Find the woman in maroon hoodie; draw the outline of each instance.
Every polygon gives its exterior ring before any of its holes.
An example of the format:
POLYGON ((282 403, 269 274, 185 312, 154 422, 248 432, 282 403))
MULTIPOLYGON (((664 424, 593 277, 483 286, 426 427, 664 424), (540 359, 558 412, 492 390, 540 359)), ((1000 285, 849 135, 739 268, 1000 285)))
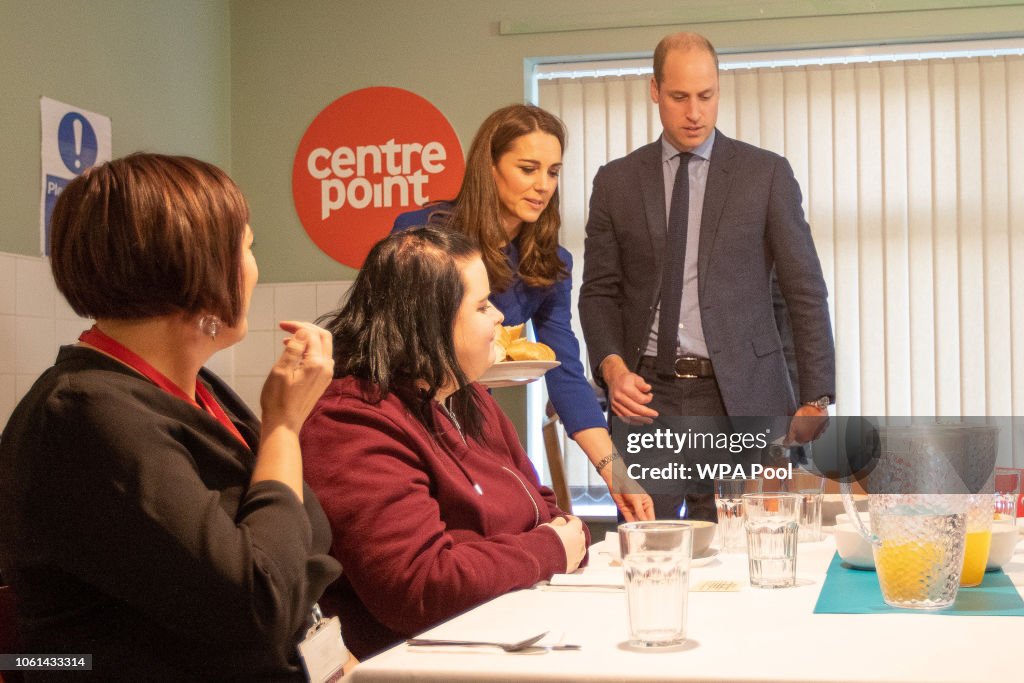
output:
POLYGON ((579 567, 589 538, 582 522, 557 508, 552 491, 542 485, 519 442, 515 428, 487 392, 474 383, 494 361, 494 334, 502 315, 488 300, 490 289, 480 253, 465 236, 437 228, 420 228, 392 235, 372 248, 343 308, 319 321, 334 335, 335 378, 307 420, 301 434, 306 476, 329 517, 334 537, 332 553, 343 565, 343 576, 327 590, 320 604, 341 617, 345 643, 361 659, 489 599, 579 567))

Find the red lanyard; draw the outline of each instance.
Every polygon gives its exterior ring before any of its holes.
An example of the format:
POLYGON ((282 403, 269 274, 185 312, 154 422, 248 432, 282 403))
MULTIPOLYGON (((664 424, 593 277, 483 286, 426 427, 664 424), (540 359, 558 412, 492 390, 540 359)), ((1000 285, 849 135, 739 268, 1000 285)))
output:
POLYGON ((79 340, 117 359, 135 370, 166 392, 189 403, 197 408, 208 412, 241 442, 248 448, 247 444, 234 424, 220 405, 205 386, 197 380, 196 385, 196 394, 201 403, 190 397, 169 379, 137 354, 136 354, 94 326, 80 335, 79 340))

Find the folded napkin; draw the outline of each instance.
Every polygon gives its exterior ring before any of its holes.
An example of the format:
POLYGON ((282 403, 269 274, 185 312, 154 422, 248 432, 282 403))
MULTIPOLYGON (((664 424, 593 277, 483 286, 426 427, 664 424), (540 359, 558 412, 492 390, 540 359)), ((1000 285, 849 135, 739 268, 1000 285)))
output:
POLYGON ((586 567, 570 574, 557 574, 553 575, 548 585, 557 587, 620 589, 624 588, 624 575, 621 567, 586 567))
MULTIPOLYGON (((570 590, 617 591, 624 589, 624 575, 621 567, 587 567, 571 574, 556 574, 543 588, 549 590, 570 590)), ((693 592, 733 592, 740 589, 739 584, 733 581, 721 580, 707 580, 695 583, 691 582, 688 591, 693 592)))

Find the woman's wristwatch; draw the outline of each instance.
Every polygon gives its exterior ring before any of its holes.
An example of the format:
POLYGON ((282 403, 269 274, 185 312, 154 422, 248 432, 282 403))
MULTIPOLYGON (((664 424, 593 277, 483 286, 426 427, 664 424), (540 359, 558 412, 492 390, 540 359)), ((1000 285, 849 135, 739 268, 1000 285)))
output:
POLYGON ((617 452, 613 451, 612 453, 606 456, 595 465, 595 470, 599 473, 610 463, 616 459, 618 459, 621 457, 617 452))

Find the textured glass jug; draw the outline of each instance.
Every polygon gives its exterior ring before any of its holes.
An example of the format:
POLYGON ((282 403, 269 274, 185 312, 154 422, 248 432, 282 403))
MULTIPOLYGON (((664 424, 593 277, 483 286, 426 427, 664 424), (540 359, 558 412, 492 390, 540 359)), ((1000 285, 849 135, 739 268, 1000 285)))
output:
MULTIPOLYGON (((975 555, 984 554, 981 564, 983 570, 991 531, 993 478, 998 430, 995 426, 959 424, 921 424, 879 427, 872 470, 858 478, 868 496, 870 530, 865 526, 855 511, 849 482, 840 485, 845 509, 855 527, 871 543, 883 598, 890 606, 917 609, 940 609, 954 603, 964 572, 965 558, 970 571, 975 555)), ((964 585, 980 584, 980 573, 975 581, 964 585)))

